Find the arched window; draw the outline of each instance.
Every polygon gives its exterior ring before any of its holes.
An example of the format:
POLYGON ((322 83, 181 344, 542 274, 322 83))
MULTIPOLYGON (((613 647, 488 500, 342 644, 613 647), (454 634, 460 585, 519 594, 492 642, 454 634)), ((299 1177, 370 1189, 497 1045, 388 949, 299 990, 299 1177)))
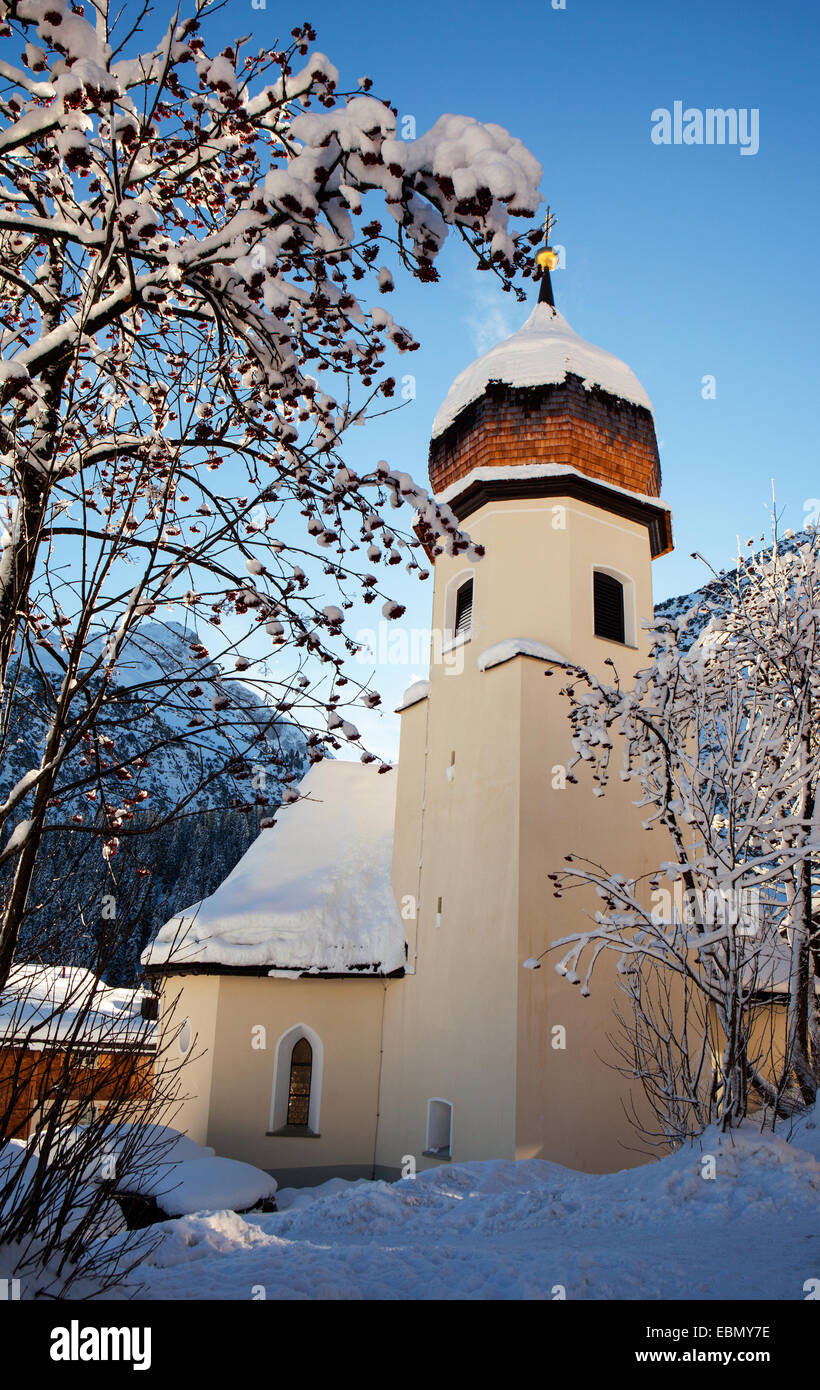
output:
POLYGON ((625 619, 624 586, 617 578, 603 571, 595 570, 593 575, 594 631, 596 636, 620 643, 625 643, 625 619))
POLYGON ((442 1098, 430 1098, 427 1104, 427 1125, 425 1155, 448 1159, 451 1154, 452 1132, 452 1103, 442 1098))
POLYGON ((307 1126, 309 1121, 310 1096, 313 1052, 308 1040, 302 1037, 295 1043, 291 1055, 287 1115, 286 1120, 287 1126, 307 1126))
POLYGON ((276 1045, 270 1121, 268 1133, 285 1135, 289 1134, 318 1135, 323 1065, 323 1047, 318 1034, 306 1024, 296 1024, 282 1035, 276 1045))

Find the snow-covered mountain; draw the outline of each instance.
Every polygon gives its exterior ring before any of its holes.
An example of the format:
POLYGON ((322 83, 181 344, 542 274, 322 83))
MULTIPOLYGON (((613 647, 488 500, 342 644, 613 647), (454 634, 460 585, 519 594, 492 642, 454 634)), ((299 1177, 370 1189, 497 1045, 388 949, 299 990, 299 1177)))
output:
MULTIPOLYGON (((743 569, 733 569, 719 572, 717 577, 692 592, 667 599, 654 606, 655 619, 678 619, 691 610, 696 610, 679 644, 685 650, 694 642, 713 615, 727 609, 730 601, 727 580, 738 581, 742 591, 749 582, 748 573, 743 569)), ((812 539, 812 534, 804 530, 796 533, 789 531, 777 541, 778 554, 793 552, 812 539)), ((764 546, 754 554, 766 555, 771 553, 772 546, 764 546)))
MULTIPOLYGON (((127 787, 148 791, 144 808, 157 817, 184 800, 188 811, 227 806, 239 796, 243 774, 230 776, 222 770, 242 753, 265 773, 256 777, 273 803, 280 800, 283 776, 300 773, 308 766, 302 730, 274 711, 257 692, 238 677, 228 676, 212 661, 194 662, 192 648, 198 644, 197 634, 176 623, 153 623, 142 626, 117 668, 117 680, 98 725, 99 732, 113 739, 118 764, 151 749, 147 764, 127 787), (189 673, 181 684, 180 671, 189 673)), ((0 767, 0 798, 4 799, 25 773, 39 764, 50 712, 49 693, 58 687, 58 665, 46 655, 43 664, 45 679, 28 664, 19 669, 10 732, 0 767)), ((84 791, 68 795, 63 819, 89 810, 84 791)), ((66 762, 59 784, 66 787, 81 775, 80 753, 66 762)), ((97 654, 93 646, 89 650, 89 662, 97 654)))
MULTIPOLYGON (((72 830, 54 831, 40 867, 21 944, 20 959, 42 959, 80 966, 94 966, 101 935, 112 936, 111 922, 101 932, 101 902, 116 889, 119 939, 104 969, 109 984, 133 984, 139 973, 139 955, 146 943, 172 914, 216 889, 256 838, 262 819, 280 803, 286 778, 300 778, 309 766, 304 733, 265 702, 254 688, 200 656, 197 634, 175 623, 144 625, 117 667, 117 682, 110 693, 96 732, 113 741, 112 759, 118 764, 153 750, 123 785, 125 793, 147 792, 129 825, 147 829, 182 805, 183 814, 167 825, 138 836, 123 835, 113 868, 103 859, 99 837, 72 830), (180 671, 191 673, 180 684, 180 671)), ((0 765, 0 800, 40 761, 54 692, 59 682, 59 667, 46 651, 41 674, 28 664, 18 669, 8 737, 0 765)), ((67 789, 53 818, 64 825, 80 815, 90 825, 98 814, 98 801, 86 799, 87 787, 71 788, 72 782, 86 772, 81 749, 66 761, 57 786, 67 789)), ((19 808, 19 818, 26 817, 27 801, 19 808)))

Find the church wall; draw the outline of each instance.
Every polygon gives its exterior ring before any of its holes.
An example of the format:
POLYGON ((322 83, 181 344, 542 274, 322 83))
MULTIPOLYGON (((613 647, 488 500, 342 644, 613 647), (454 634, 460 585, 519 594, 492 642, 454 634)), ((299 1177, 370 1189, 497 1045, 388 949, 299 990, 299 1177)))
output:
POLYGON ((401 833, 395 833, 392 870, 393 884, 407 943, 407 969, 412 973, 415 968, 417 949, 417 914, 415 908, 419 893, 422 833, 426 792, 426 749, 428 733, 429 700, 425 698, 403 711, 401 717, 400 769, 390 775, 397 776, 396 801, 396 825, 401 827, 401 833))
MULTIPOLYGON (((370 1176, 373 1170, 382 1020, 386 991, 403 982, 375 979, 275 979, 253 976, 222 975, 215 1040, 208 1142, 222 1155, 240 1159, 272 1172, 281 1185, 311 1184, 335 1175, 346 1177, 370 1176), (321 1098, 318 1137, 269 1135, 276 1045, 282 1035, 299 1023, 307 1026, 321 1041, 321 1098)), ((318 1060, 314 1050, 314 1085, 318 1060)))
POLYGON ((522 789, 518 1002, 518 1067, 516 1157, 543 1158, 589 1172, 615 1171, 647 1160, 622 1105, 644 1106, 640 1086, 630 1083, 611 1065, 618 1062, 609 1036, 620 1034, 613 1004, 618 997, 614 956, 603 955, 598 959, 587 998, 553 968, 563 952, 548 953, 537 970, 523 970, 523 960, 541 955, 548 943, 581 929, 601 903, 592 889, 573 889, 557 900, 546 874, 562 870, 566 853, 586 855, 620 872, 636 872, 648 866, 638 835, 652 841, 658 832, 643 832, 627 789, 616 776, 602 799, 593 797, 591 776, 585 767, 576 768, 579 784, 553 787, 553 770, 569 756, 561 725, 568 703, 559 693, 559 675, 546 680, 531 661, 524 672, 523 721, 530 732, 522 789))
POLYGON ((523 971, 522 961, 577 924, 577 909, 557 904, 546 876, 570 852, 612 858, 613 868, 640 871, 649 852, 631 794, 616 776, 604 799, 593 798, 590 785, 552 790, 553 768, 571 757, 570 732, 559 670, 547 680, 543 661, 521 655, 481 673, 476 662, 485 649, 517 636, 536 640, 606 676, 605 658, 611 655, 629 679, 647 654, 639 622, 652 614, 650 551, 646 527, 571 499, 490 502, 466 523, 488 554, 474 567, 458 558, 437 558, 433 627, 443 629, 447 586, 456 576, 474 574, 472 639, 431 665, 431 697, 403 713, 394 884, 398 898, 413 892, 422 850, 417 972, 388 999, 379 1147, 380 1164, 395 1170, 407 1154, 418 1160, 429 1097, 453 1101, 453 1159, 541 1156, 597 1172, 639 1163, 633 1132, 622 1113, 622 1079, 595 1055, 612 1053, 605 1034, 612 1028, 613 974, 608 962, 601 969, 591 998, 584 999, 545 963, 539 971, 523 971), (627 583, 631 645, 609 643, 593 636, 592 578, 594 566, 613 571, 627 583), (567 1029, 567 1047, 558 1053, 550 1046, 555 1022, 567 1029), (424 813, 419 832, 420 779, 425 746, 424 813))
MULTIPOLYGON (((490 688, 475 667, 476 644, 465 647, 471 658, 460 675, 439 664, 433 666, 428 728, 416 971, 388 995, 378 1154, 382 1170, 396 1172, 410 1155, 420 1170, 441 1160, 426 1155, 428 1100, 437 1098, 453 1104, 451 1159, 513 1157, 515 1069, 515 983, 516 855, 520 742, 517 714, 518 676, 505 670, 490 688)), ((404 771, 421 754, 419 705, 403 714, 394 886, 398 899, 418 891, 418 809, 403 785, 404 771)))
POLYGON ((474 565, 442 556, 436 563, 436 593, 434 607, 434 627, 444 628, 444 594, 450 578, 464 570, 474 576, 473 625, 471 641, 464 647, 465 673, 476 679, 480 674, 475 667, 479 655, 490 646, 513 637, 528 637, 548 644, 565 654, 572 636, 571 611, 565 600, 570 553, 570 531, 566 524, 567 507, 582 505, 559 498, 548 500, 526 499, 488 504, 463 523, 474 540, 486 545, 487 554, 474 565))
MULTIPOLYGON (((587 998, 553 969, 559 953, 550 953, 536 971, 520 969, 516 1154, 519 1158, 542 1157, 585 1171, 612 1171, 645 1161, 640 1140, 624 1113, 623 1103, 643 1109, 643 1094, 609 1065, 618 1061, 608 1036, 620 1032, 613 1008, 617 993, 614 957, 600 957, 587 998)), ((617 744, 612 754, 611 779, 603 797, 595 797, 589 768, 576 766, 577 785, 564 782, 563 771, 572 755, 568 700, 560 692, 564 682, 559 667, 547 678, 543 664, 519 657, 522 668, 522 729, 527 755, 522 761, 521 803, 519 961, 541 954, 550 941, 580 929, 600 902, 591 890, 575 889, 556 900, 547 873, 561 871, 566 854, 582 854, 618 872, 641 874, 666 856, 657 842, 662 831, 645 831, 633 800, 637 791, 619 780, 620 754, 617 744)), ((652 614, 650 558, 646 529, 573 502, 567 516, 569 640, 562 652, 609 681, 613 672, 603 664, 610 656, 628 682, 649 655, 639 620, 652 614), (595 565, 619 572, 634 583, 636 648, 595 638, 590 576, 595 565)))
POLYGON ((177 1101, 161 1119, 188 1134, 201 1145, 210 1142, 207 1138, 216 1023, 220 984, 220 977, 213 975, 172 975, 164 982, 159 1027, 160 1038, 158 1070, 165 1065, 179 1071, 174 1079, 177 1101), (175 1040, 185 1019, 190 1021, 194 1040, 184 1066, 175 1040))

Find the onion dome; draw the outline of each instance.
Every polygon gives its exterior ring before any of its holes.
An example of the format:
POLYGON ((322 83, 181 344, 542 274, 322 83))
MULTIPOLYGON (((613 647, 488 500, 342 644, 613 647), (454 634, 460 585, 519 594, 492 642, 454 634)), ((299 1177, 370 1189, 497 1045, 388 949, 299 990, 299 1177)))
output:
POLYGON ((434 420, 429 456, 431 488, 463 518, 489 498, 510 494, 530 496, 569 491, 629 516, 637 508, 650 527, 653 555, 671 550, 671 526, 665 505, 649 502, 660 495, 661 473, 651 402, 632 370, 616 356, 582 339, 554 306, 548 262, 544 262, 539 301, 522 327, 458 374, 434 420), (632 495, 633 501, 615 501, 615 493, 632 495), (612 494, 602 502, 603 489, 612 494))

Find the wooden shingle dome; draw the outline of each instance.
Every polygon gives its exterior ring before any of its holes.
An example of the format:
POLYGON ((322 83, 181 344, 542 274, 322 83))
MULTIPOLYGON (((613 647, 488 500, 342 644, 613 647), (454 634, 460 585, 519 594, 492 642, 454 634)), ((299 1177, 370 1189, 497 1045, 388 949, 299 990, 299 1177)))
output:
POLYGON ((668 510, 650 503, 660 495, 661 471, 651 403, 639 381, 622 360, 580 338, 554 306, 549 286, 522 328, 466 368, 456 378, 434 420, 429 455, 429 476, 434 493, 450 502, 456 514, 463 518, 493 495, 540 495, 568 490, 591 501, 608 492, 608 508, 629 515, 639 513, 650 527, 653 554, 665 553, 672 545, 668 510))

